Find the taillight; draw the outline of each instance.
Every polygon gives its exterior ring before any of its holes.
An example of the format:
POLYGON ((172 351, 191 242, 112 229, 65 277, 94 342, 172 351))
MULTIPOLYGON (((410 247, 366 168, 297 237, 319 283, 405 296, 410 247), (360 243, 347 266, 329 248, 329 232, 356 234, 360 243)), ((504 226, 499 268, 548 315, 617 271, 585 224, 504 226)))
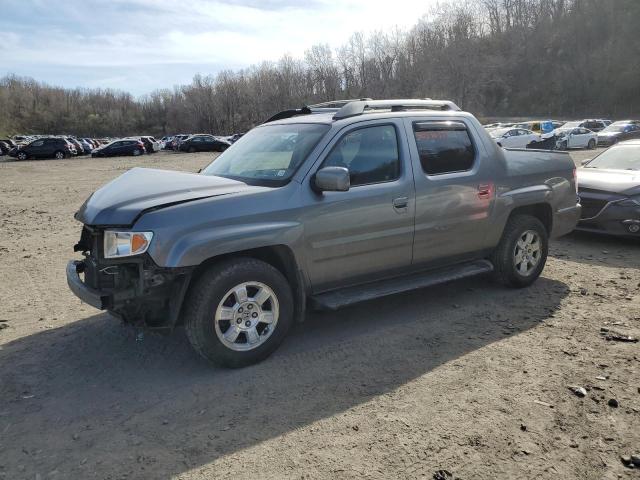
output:
POLYGON ((143 142, 138 142, 138 146, 140 147, 144 147, 144 146, 143 142))

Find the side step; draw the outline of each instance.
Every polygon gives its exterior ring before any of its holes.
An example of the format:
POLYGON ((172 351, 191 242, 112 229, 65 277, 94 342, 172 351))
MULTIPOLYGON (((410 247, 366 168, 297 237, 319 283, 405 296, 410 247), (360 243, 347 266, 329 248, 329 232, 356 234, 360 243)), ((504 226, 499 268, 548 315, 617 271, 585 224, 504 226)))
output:
POLYGON ((430 286, 477 275, 492 272, 494 268, 490 261, 484 260, 478 260, 410 275, 346 288, 316 295, 310 298, 313 306, 322 309, 335 310, 345 306, 385 296, 430 286))

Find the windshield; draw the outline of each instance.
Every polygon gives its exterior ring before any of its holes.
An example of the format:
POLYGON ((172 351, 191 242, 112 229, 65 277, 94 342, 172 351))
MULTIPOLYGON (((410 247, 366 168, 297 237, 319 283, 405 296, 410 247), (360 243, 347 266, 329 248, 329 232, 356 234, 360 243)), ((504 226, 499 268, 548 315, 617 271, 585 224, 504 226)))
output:
POLYGON ((245 135, 206 168, 202 174, 225 177, 242 181, 246 183, 260 185, 283 185, 288 182, 299 166, 330 128, 327 124, 285 124, 283 125, 269 125, 253 129, 245 135))
POLYGON ((640 170, 640 145, 618 145, 607 150, 587 164, 586 168, 612 169, 623 170, 640 170))

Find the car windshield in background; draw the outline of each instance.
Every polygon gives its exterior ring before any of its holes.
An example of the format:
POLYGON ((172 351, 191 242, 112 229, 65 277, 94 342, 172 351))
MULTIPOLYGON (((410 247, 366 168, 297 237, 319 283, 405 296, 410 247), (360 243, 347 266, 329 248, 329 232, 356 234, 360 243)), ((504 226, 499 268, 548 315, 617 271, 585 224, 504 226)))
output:
POLYGON ((586 168, 612 169, 623 170, 636 170, 640 171, 640 146, 636 145, 620 145, 607 150, 586 165, 586 168))
POLYGON ((581 126, 581 122, 568 122, 563 125, 563 129, 569 129, 579 127, 581 126))
POLYGON ((213 162, 202 173, 206 175, 219 176, 239 180, 249 184, 271 186, 277 186, 286 184, 299 166, 330 128, 327 124, 285 124, 283 125, 268 125, 254 129, 245 135, 213 162))

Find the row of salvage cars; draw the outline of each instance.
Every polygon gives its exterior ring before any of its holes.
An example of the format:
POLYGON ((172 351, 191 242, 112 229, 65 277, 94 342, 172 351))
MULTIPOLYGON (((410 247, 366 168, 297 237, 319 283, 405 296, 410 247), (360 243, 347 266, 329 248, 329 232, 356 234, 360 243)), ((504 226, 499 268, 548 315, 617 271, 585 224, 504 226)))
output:
POLYGON ((613 123, 607 121, 585 120, 564 123, 551 121, 543 122, 528 122, 521 124, 493 124, 485 127, 498 145, 507 148, 530 148, 551 150, 588 149, 594 149, 598 146, 608 146, 630 139, 640 139, 640 120, 624 120, 613 123))
POLYGON ((640 238, 640 139, 619 142, 601 153, 593 159, 585 161, 577 172, 578 178, 578 191, 582 208, 581 219, 577 228, 581 230, 623 236, 629 236, 640 238))

